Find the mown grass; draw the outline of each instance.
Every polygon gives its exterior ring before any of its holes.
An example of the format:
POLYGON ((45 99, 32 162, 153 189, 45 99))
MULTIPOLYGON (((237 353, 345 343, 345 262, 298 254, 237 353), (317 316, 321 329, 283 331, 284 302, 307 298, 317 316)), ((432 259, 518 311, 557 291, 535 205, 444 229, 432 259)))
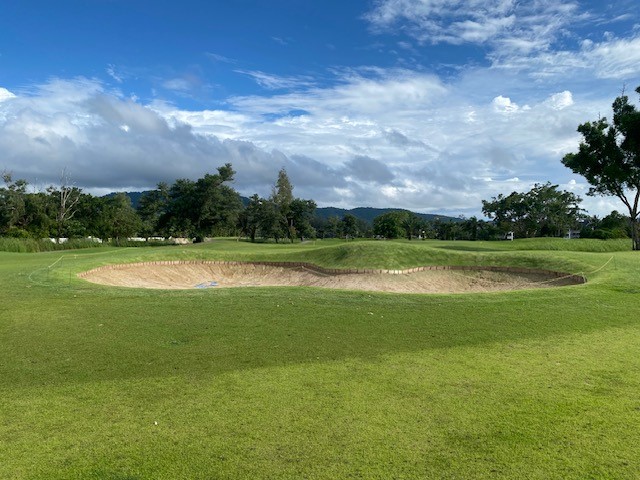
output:
POLYGON ((117 249, 111 248, 32 254, 0 253, 0 478, 94 478, 98 479, 227 478, 635 478, 640 470, 640 286, 640 256, 630 251, 579 251, 572 240, 566 250, 544 249, 535 242, 484 244, 465 242, 321 242, 291 245, 258 245, 225 240, 191 247, 117 249), (590 281, 582 286, 502 293, 447 295, 400 295, 299 288, 258 288, 169 292, 96 286, 77 279, 75 273, 98 265, 158 259, 303 260, 330 267, 400 268, 431 264, 516 265, 584 273, 590 281))

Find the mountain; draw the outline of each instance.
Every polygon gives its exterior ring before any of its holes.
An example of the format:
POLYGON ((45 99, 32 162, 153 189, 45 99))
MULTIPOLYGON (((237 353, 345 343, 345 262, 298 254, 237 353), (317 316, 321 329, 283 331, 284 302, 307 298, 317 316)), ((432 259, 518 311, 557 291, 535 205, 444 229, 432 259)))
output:
POLYGON ((398 211, 404 211, 412 213, 425 220, 430 221, 438 219, 442 221, 450 221, 457 222, 462 220, 460 218, 447 216, 443 215, 412 212, 406 209, 359 207, 351 209, 344 209, 333 207, 316 208, 316 216, 325 219, 332 217, 342 218, 345 214, 350 214, 371 224, 373 223, 373 219, 383 214, 398 211))
MULTIPOLYGON (((347 214, 350 214, 372 225, 374 217, 387 213, 397 211, 407 211, 415 214, 424 220, 431 221, 438 219, 442 221, 450 221, 457 222, 462 220, 460 218, 442 215, 412 212, 404 209, 361 207, 350 209, 345 209, 334 207, 324 207, 316 209, 316 216, 323 219, 327 219, 331 217, 336 217, 341 218, 347 214)), ((144 191, 142 192, 124 192, 131 200, 133 208, 137 208, 141 197, 150 192, 144 191)), ((242 201, 245 206, 249 203, 249 198, 245 197, 241 197, 242 201)), ((114 196, 117 192, 113 192, 104 196, 109 197, 114 196)))

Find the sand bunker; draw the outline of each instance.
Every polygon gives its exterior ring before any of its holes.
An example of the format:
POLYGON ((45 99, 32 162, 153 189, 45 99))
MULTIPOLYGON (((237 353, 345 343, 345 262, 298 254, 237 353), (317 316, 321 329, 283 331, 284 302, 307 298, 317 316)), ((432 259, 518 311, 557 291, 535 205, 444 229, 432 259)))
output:
POLYGON ((350 290, 380 291, 403 293, 453 293, 499 291, 563 286, 584 283, 583 277, 555 272, 520 269, 510 269, 506 267, 419 267, 403 271, 393 270, 329 270, 306 264, 255 264, 251 263, 202 261, 182 262, 155 262, 104 266, 79 274, 81 278, 99 284, 140 288, 176 289, 214 288, 269 286, 306 286, 350 290))

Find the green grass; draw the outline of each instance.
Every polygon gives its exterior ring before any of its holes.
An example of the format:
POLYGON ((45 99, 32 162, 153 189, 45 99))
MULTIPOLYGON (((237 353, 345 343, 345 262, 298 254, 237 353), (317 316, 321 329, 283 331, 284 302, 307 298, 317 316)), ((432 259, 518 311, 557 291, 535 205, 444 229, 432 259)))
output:
POLYGON ((303 244, 257 245, 226 240, 196 246, 115 249, 110 247, 63 252, 26 254, 0 252, 0 479, 67 479, 366 478, 517 478, 534 479, 637 478, 640 460, 640 255, 615 243, 551 242, 544 240, 507 242, 312 242, 303 244), (163 291, 103 287, 78 280, 74 274, 101 264, 169 259, 302 260, 329 267, 403 268, 428 264, 509 265, 584 273, 590 282, 581 286, 502 293, 445 295, 400 295, 301 288, 256 288, 217 290, 163 291))

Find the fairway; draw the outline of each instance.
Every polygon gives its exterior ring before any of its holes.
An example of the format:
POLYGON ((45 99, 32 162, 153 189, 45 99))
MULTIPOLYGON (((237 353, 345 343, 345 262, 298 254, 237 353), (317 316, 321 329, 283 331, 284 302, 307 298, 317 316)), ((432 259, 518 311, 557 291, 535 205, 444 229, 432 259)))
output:
POLYGON ((158 479, 275 478, 292 479, 391 478, 532 479, 637 478, 640 462, 640 258, 625 242, 585 240, 537 239, 510 242, 320 241, 297 244, 252 244, 228 239, 190 246, 91 249, 43 253, 0 253, 0 479, 158 479), (112 265, 143 264, 166 261, 199 262, 203 261, 309 263, 325 269, 410 269, 421 266, 507 267, 562 272, 587 278, 585 284, 511 291, 418 294, 319 288, 312 286, 247 286, 243 288, 150 289, 93 284, 77 274, 112 265))

